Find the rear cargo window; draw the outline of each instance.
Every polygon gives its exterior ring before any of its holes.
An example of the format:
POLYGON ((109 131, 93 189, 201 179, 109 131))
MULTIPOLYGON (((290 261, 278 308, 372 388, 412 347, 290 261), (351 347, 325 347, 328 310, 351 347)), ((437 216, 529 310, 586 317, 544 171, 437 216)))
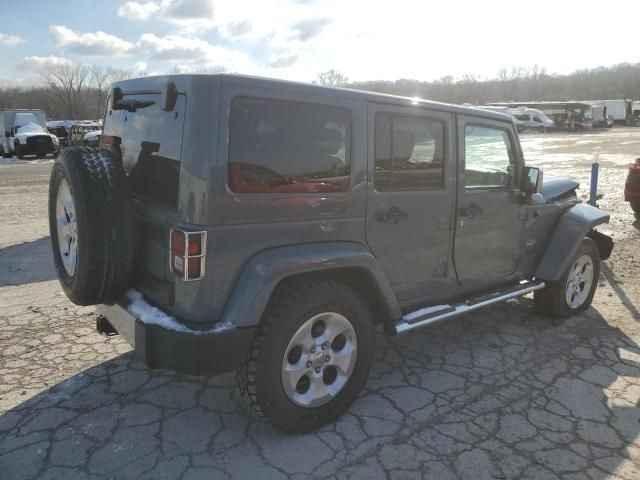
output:
POLYGON ((281 101, 245 98, 239 98, 232 101, 229 130, 229 186, 233 192, 254 193, 311 193, 344 191, 348 188, 350 171, 349 112, 341 108, 281 101))
POLYGON ((118 137, 124 168, 129 178, 129 184, 133 194, 164 207, 176 210, 178 202, 180 165, 180 155, 186 99, 184 95, 179 95, 173 111, 164 111, 161 107, 161 94, 128 94, 124 94, 121 108, 111 108, 107 113, 103 135, 118 137))

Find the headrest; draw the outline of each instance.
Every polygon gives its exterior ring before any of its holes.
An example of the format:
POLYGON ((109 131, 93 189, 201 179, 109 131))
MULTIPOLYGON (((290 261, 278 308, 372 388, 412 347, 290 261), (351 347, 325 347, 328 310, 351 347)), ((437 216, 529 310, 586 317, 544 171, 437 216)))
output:
POLYGON ((315 145, 316 151, 328 155, 334 155, 339 151, 343 144, 343 133, 336 129, 321 129, 316 133, 315 145))
POLYGON ((413 133, 408 130, 396 129, 394 132, 393 148, 394 152, 394 160, 405 161, 409 160, 413 153, 415 142, 415 137, 413 133))

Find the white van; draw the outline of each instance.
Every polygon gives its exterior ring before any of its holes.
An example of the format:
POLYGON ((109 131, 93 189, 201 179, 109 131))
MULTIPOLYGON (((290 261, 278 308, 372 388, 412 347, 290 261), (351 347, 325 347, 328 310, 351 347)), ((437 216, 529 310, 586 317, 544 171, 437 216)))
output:
POLYGON ((520 107, 512 110, 511 111, 514 117, 521 122, 523 129, 542 131, 547 131, 553 129, 555 125, 553 121, 541 111, 536 109, 525 107, 520 107))
POLYGON ((478 106, 477 108, 496 112, 504 114, 511 117, 512 121, 516 127, 518 131, 522 131, 524 127, 523 122, 517 119, 514 115, 512 111, 508 107, 492 106, 478 106))

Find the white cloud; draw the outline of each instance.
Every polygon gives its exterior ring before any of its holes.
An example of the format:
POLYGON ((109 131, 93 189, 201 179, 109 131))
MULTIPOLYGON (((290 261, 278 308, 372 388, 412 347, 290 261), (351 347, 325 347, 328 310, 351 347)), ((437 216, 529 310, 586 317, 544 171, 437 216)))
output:
POLYGON ((128 2, 118 9, 118 15, 131 20, 147 20, 160 10, 160 6, 159 3, 151 2, 142 3, 133 1, 134 2, 128 2))
POLYGON ((204 60, 208 57, 213 46, 205 41, 193 36, 169 35, 162 37, 157 36, 152 33, 145 33, 140 38, 137 44, 139 52, 149 53, 152 59, 161 61, 180 60, 204 60))
POLYGON ((301 42, 305 42, 319 35, 325 27, 334 21, 330 18, 310 18, 298 22, 291 27, 292 33, 293 31, 291 38, 301 42))
POLYGON ((17 35, 9 34, 5 34, 0 32, 0 45, 10 46, 14 46, 24 42, 26 41, 21 37, 17 35))
POLYGON ((190 65, 195 68, 204 69, 215 66, 223 66, 230 70, 246 72, 253 71, 254 66, 249 56, 241 52, 232 50, 218 45, 214 45, 197 37, 186 35, 169 35, 161 37, 151 33, 146 33, 141 36, 136 45, 138 52, 149 55, 151 60, 166 62, 179 61, 186 65, 190 65))
POLYGON ((100 31, 89 33, 77 33, 67 27, 58 25, 52 25, 49 30, 55 46, 59 48, 63 48, 74 54, 82 56, 105 57, 124 55, 131 54, 135 48, 134 44, 113 35, 100 31))
POLYGON ((149 69, 148 63, 143 61, 138 61, 132 66, 131 66, 129 70, 140 76, 146 75, 149 69))
POLYGON ((295 64, 298 60, 298 54, 282 54, 280 55, 271 55, 267 63, 267 66, 275 69, 280 68, 284 68, 289 67, 295 64))
POLYGON ((253 27, 251 22, 244 20, 242 21, 234 21, 227 24, 223 25, 219 28, 219 32, 223 37, 230 38, 234 38, 243 36, 250 33, 253 27))
POLYGON ((186 31, 199 31, 208 29, 213 27, 214 4, 213 0, 155 0, 145 2, 129 1, 118 9, 118 15, 131 20, 147 20, 153 18, 157 20, 180 26, 186 31))
POLYGON ((18 69, 31 72, 40 72, 48 68, 72 63, 70 59, 63 57, 59 57, 51 55, 46 57, 40 56, 28 56, 18 63, 18 69))
POLYGON ((254 64, 247 54, 220 45, 216 45, 190 34, 174 34, 159 36, 153 33, 143 33, 135 43, 101 31, 89 33, 78 33, 65 26, 54 25, 50 27, 50 32, 54 45, 64 51, 83 57, 114 57, 135 55, 140 58, 138 64, 147 66, 144 70, 148 69, 147 61, 164 62, 172 62, 179 61, 185 64, 198 62, 203 69, 216 65, 222 65, 234 71, 253 71, 254 64))

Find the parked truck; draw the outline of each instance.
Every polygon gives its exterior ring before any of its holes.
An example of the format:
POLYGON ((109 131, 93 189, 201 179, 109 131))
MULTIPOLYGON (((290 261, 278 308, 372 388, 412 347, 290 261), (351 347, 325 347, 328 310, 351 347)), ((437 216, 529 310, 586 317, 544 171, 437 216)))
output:
POLYGON ((607 110, 607 115, 612 115, 615 124, 627 124, 631 122, 633 116, 632 113, 632 109, 633 101, 628 99, 618 99, 616 100, 599 100, 592 102, 605 105, 607 110))
POLYGON ((0 156, 10 156, 17 155, 20 159, 26 155, 42 156, 55 153, 59 143, 56 135, 49 133, 46 126, 46 114, 41 110, 33 109, 13 109, 2 111, 0 117, 0 156))

